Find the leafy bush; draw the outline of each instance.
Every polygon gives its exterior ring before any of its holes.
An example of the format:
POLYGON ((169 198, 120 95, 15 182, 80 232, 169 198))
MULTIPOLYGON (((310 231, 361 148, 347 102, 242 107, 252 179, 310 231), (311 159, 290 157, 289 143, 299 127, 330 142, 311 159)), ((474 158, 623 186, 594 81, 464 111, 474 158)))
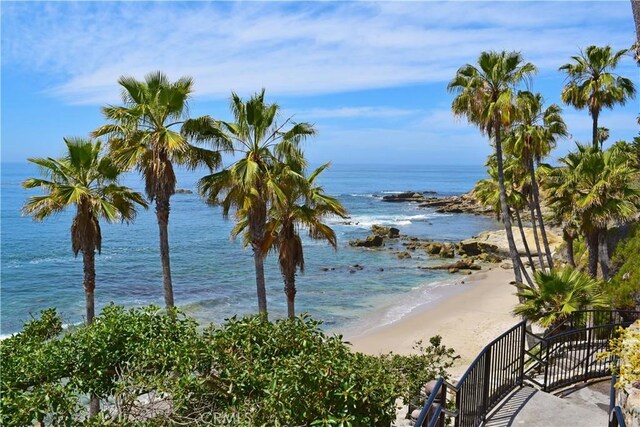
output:
POLYGON ((529 320, 549 329, 561 323, 573 312, 590 308, 602 308, 606 306, 606 301, 601 292, 599 281, 590 277, 586 274, 570 267, 566 267, 562 269, 540 270, 535 271, 534 279, 536 286, 525 284, 518 285, 518 296, 522 301, 515 307, 513 314, 523 316, 529 320))
POLYGON ((612 371, 618 375, 618 381, 615 387, 622 388, 629 387, 640 388, 640 321, 626 329, 620 328, 616 336, 610 340, 610 351, 602 353, 597 356, 601 359, 604 359, 613 356, 616 363, 612 363, 612 371))
POLYGON ((631 309, 640 308, 640 226, 636 225, 627 239, 626 239, 618 245, 612 258, 612 264, 616 273, 610 282, 605 285, 605 292, 611 300, 613 306, 620 309, 631 309))
POLYGON ((408 401, 425 382, 445 373, 454 358, 453 351, 441 345, 439 337, 432 338, 430 346, 419 348, 420 353, 412 356, 388 355, 377 357, 352 352, 339 336, 327 336, 320 328, 320 323, 306 316, 269 322, 258 316, 230 319, 219 327, 210 326, 199 332, 196 322, 177 311, 168 313, 153 307, 127 310, 110 304, 92 324, 62 333, 61 322, 54 310, 45 311, 41 318, 28 323, 22 332, 0 343, 2 401, 0 408, 2 425, 29 425, 38 420, 57 425, 115 425, 232 424, 251 426, 327 425, 388 426, 395 417, 395 401, 399 396, 408 401), (97 419, 87 420, 86 404, 89 393, 99 396, 103 403, 103 411, 97 419))

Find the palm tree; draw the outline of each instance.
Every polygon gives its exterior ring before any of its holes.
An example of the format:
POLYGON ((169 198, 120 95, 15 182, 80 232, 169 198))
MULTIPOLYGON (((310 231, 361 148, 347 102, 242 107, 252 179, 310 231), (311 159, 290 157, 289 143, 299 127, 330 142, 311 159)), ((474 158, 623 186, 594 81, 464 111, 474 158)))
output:
POLYGON ((275 234, 274 242, 278 252, 280 268, 284 282, 284 291, 287 298, 288 316, 292 319, 295 315, 295 300, 296 290, 295 281, 296 271, 304 272, 304 257, 302 240, 299 234, 300 229, 306 229, 310 238, 317 240, 326 240, 333 248, 337 250, 337 241, 334 231, 323 221, 326 217, 334 215, 345 217, 348 213, 338 200, 324 193, 323 188, 317 185, 315 181, 319 174, 328 167, 329 163, 323 165, 312 172, 310 176, 304 178, 303 171, 297 172, 294 165, 293 169, 289 163, 282 163, 282 170, 279 174, 282 192, 285 197, 275 199, 271 209, 270 222, 267 228, 275 234))
POLYGON ((199 140, 234 146, 235 151, 243 156, 232 165, 220 172, 203 177, 199 183, 199 191, 210 203, 221 202, 223 209, 223 216, 228 216, 231 208, 236 208, 237 225, 232 233, 237 236, 243 229, 247 232, 246 243, 250 244, 253 249, 259 312, 267 317, 267 304, 264 271, 264 259, 271 242, 271 237, 267 231, 268 212, 274 198, 285 198, 273 169, 278 162, 277 156, 286 155, 301 162, 302 154, 298 146, 303 139, 316 133, 314 127, 307 123, 295 123, 289 118, 279 125, 276 119, 280 108, 277 104, 265 103, 265 93, 264 89, 245 102, 236 94, 232 92, 230 108, 234 116, 234 122, 217 121, 210 118, 189 129, 189 133, 199 140))
POLYGON ((612 108, 617 104, 624 105, 628 99, 635 98, 635 88, 633 82, 629 79, 613 73, 619 61, 630 49, 623 49, 613 53, 611 46, 598 47, 594 45, 588 47, 577 56, 572 56, 572 62, 562 66, 558 69, 567 73, 568 82, 561 92, 561 101, 578 109, 587 108, 592 119, 592 143, 594 147, 599 148, 598 130, 598 119, 603 108, 612 108))
POLYGON ((606 306, 606 300, 600 290, 600 286, 598 281, 570 267, 566 267, 561 270, 538 270, 535 274, 536 287, 523 284, 518 285, 518 295, 521 302, 514 308, 514 314, 522 316, 533 322, 537 322, 548 330, 552 329, 563 321, 573 312, 589 308, 601 308, 606 306))
MULTIPOLYGON (((120 171, 109 158, 101 155, 102 142, 71 138, 64 138, 68 153, 61 159, 45 158, 28 158, 30 162, 39 166, 45 178, 29 178, 21 184, 27 189, 40 188, 45 194, 29 198, 22 210, 24 214, 32 215, 35 220, 41 221, 72 206, 77 209, 71 227, 72 249, 76 257, 80 251, 83 257, 84 271, 84 285, 87 323, 91 324, 95 315, 94 291, 96 278, 95 265, 95 251, 101 252, 102 235, 99 222, 101 218, 109 222, 123 221, 128 222, 136 218, 136 205, 148 208, 142 194, 117 184, 120 171)), ((92 395, 89 414, 93 416, 99 412, 99 400, 92 395)))
POLYGON ((606 232, 611 222, 624 223, 633 218, 640 206, 640 190, 634 185, 640 173, 632 164, 632 159, 627 150, 615 145, 603 153, 598 147, 589 147, 577 144, 577 150, 560 159, 566 169, 556 175, 565 181, 559 185, 560 195, 551 197, 552 206, 560 196, 570 194, 569 202, 572 207, 572 213, 589 249, 589 258, 588 271, 592 277, 596 277, 599 259, 603 277, 609 279, 609 257, 606 239, 606 232))
POLYGON ((206 150, 190 144, 187 138, 176 129, 187 120, 188 102, 193 84, 191 78, 183 77, 175 82, 170 82, 162 72, 154 72, 145 76, 145 81, 139 81, 131 77, 123 76, 117 82, 123 87, 122 96, 123 106, 107 106, 102 109, 103 115, 112 123, 101 126, 92 133, 93 136, 108 135, 111 154, 117 164, 125 169, 136 168, 145 179, 145 191, 150 201, 155 201, 157 222, 159 227, 160 252, 162 267, 164 296, 166 307, 174 307, 174 297, 170 263, 168 229, 171 196, 175 193, 176 183, 174 164, 181 164, 193 169, 203 164, 213 171, 221 162, 220 152, 206 150))
POLYGON ((519 84, 528 79, 536 72, 536 67, 530 63, 523 63, 523 58, 518 52, 483 52, 478 59, 478 66, 467 64, 458 69, 455 77, 448 85, 448 90, 457 94, 452 104, 452 110, 456 116, 465 116, 469 122, 478 126, 481 132, 486 134, 493 139, 496 154, 502 218, 508 241, 516 282, 522 283, 522 271, 525 271, 516 249, 512 231, 505 186, 502 146, 502 138, 504 130, 511 124, 514 106, 513 104, 514 92, 519 84))
POLYGON ((550 217, 555 224, 561 226, 563 233, 563 239, 566 245, 567 259, 569 266, 576 268, 576 263, 574 257, 574 242, 578 235, 578 219, 575 211, 574 198, 576 192, 575 185, 575 181, 572 177, 572 172, 573 168, 569 166, 554 168, 545 164, 540 169, 542 178, 541 183, 546 194, 546 203, 550 210, 550 217))
POLYGON ((553 262, 541 208, 539 189, 537 181, 535 164, 539 164, 550 152, 555 146, 558 138, 568 136, 567 127, 561 115, 561 109, 555 103, 543 110, 544 100, 541 94, 534 94, 525 90, 518 94, 516 101, 516 122, 512 128, 506 143, 508 149, 514 156, 518 157, 528 172, 530 181, 532 202, 536 215, 532 214, 532 222, 535 226, 536 217, 540 226, 540 232, 544 246, 548 265, 553 269, 553 262))

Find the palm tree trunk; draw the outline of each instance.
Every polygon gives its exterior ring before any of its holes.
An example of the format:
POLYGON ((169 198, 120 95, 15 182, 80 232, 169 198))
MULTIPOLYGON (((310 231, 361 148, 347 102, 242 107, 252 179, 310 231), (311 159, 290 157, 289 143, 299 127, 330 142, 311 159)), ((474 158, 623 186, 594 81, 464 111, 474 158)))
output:
POLYGON ((535 267, 526 236, 523 228, 520 213, 518 208, 514 208, 516 218, 521 237, 523 242, 528 260, 532 270, 535 272, 535 267))
POLYGON ((598 232, 598 254, 602 275, 604 280, 608 280, 610 276, 609 259, 609 255, 607 241, 607 230, 605 229, 598 232))
MULTIPOLYGON (((86 314, 87 324, 91 324, 95 316, 95 304, 94 300, 95 282, 95 250, 91 249, 81 251, 83 252, 84 279, 85 298, 86 308, 86 314)), ((96 416, 100 411, 100 402, 97 396, 93 392, 90 396, 89 411, 89 416, 92 417, 96 416)))
POLYGON ((635 24, 636 40, 636 60, 640 62, 640 0, 631 0, 632 10, 633 15, 635 24))
POLYGON ((170 263, 168 232, 168 227, 170 206, 169 197, 165 196, 158 196, 156 200, 156 215, 159 228, 160 252, 162 266, 163 282, 165 304, 167 308, 174 307, 174 299, 171 272, 170 263))
POLYGON ((284 277, 284 292, 287 298, 287 310, 289 318, 295 318, 295 296, 297 292, 295 285, 295 272, 288 272, 284 277))
POLYGON ((568 262, 571 267, 575 268, 576 266, 574 258, 574 239, 572 235, 565 230, 563 230, 563 237, 566 244, 567 258, 568 262))
POLYGON ((587 245, 589 253, 588 264, 588 269, 589 275, 593 278, 597 277, 598 251, 598 247, 599 239, 597 231, 595 232, 591 232, 587 237, 587 245))
POLYGON ((267 307, 266 290, 264 272, 264 257, 261 250, 257 245, 253 245, 255 272, 257 291, 258 304, 259 308, 259 313, 263 315, 267 319, 267 307))
POLYGON ((95 281, 95 250, 83 250, 84 284, 86 311, 86 318, 87 324, 91 324, 95 316, 95 305, 94 301, 95 281))
POLYGON ((501 141, 501 133, 500 118, 496 116, 495 121, 496 126, 494 126, 495 132, 496 153, 497 157, 498 178, 502 219, 504 225, 509 247, 509 251, 513 266, 515 279, 516 283, 522 283, 522 273, 526 274, 526 272, 517 251, 515 244, 507 202, 506 191, 504 177, 503 159, 501 141))
POLYGON ((538 221, 540 226, 540 233, 542 238, 548 265, 550 269, 553 269, 554 265, 547 234, 542 213, 539 192, 539 188, 536 180, 534 163, 532 158, 529 165, 529 172, 531 180, 532 193, 538 221))
POLYGON ((592 118, 592 144, 595 149, 600 149, 600 146, 598 138, 598 120, 599 112, 597 111, 593 111, 591 112, 592 118))
POLYGON ((540 263, 540 268, 544 270, 545 266, 540 245, 538 234, 534 204, 532 195, 530 195, 529 206, 531 218, 532 228, 538 259, 540 263))
POLYGON ((266 196, 263 195, 263 185, 257 182, 256 186, 257 192, 264 198, 261 200, 256 200, 254 204, 249 210, 248 214, 249 224, 249 233, 254 256, 255 273, 259 313, 264 316, 265 321, 268 317, 267 312, 268 312, 264 271, 264 258, 263 247, 266 232, 265 228, 267 213, 266 196))

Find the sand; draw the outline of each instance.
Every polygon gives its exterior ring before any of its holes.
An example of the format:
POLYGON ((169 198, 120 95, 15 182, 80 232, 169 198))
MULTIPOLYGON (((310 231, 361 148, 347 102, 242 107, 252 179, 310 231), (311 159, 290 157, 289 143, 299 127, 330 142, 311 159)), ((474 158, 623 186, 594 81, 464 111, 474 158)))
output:
POLYGON ((459 377, 482 349, 485 345, 521 320, 510 314, 517 303, 514 286, 508 283, 513 280, 513 271, 500 268, 493 264, 491 270, 484 270, 465 278, 465 284, 452 285, 460 288, 433 303, 418 307, 394 323, 373 328, 361 334, 345 333, 344 339, 352 343, 353 350, 374 355, 391 351, 400 354, 411 354, 414 343, 419 340, 427 343, 431 336, 442 335, 443 344, 454 349, 460 357, 450 372, 454 378, 459 377))

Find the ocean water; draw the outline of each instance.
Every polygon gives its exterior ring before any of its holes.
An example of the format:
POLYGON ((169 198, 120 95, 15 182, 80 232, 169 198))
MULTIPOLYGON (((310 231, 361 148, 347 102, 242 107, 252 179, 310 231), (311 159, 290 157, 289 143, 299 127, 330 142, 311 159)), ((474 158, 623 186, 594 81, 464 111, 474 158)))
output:
MULTIPOLYGON (((413 204, 381 202, 382 195, 409 190, 435 191, 440 195, 453 195, 468 191, 484 174, 483 167, 451 167, 378 165, 364 166, 333 165, 319 179, 326 192, 339 198, 350 213, 348 223, 339 218, 329 220, 337 234, 339 247, 336 252, 324 242, 304 239, 305 272, 297 277, 297 312, 306 312, 323 321, 327 330, 339 331, 352 327, 373 313, 384 312, 390 322, 401 317, 412 305, 400 304, 407 295, 420 295, 420 300, 429 301, 432 289, 450 284, 453 276, 446 273, 417 269, 418 266, 442 262, 416 250, 411 259, 399 260, 390 249, 401 247, 399 241, 379 251, 348 247, 348 240, 366 237, 372 224, 395 226, 404 234, 441 241, 457 241, 486 230, 499 228, 499 224, 490 218, 461 214, 438 214, 432 209, 422 209, 413 204), (364 265, 363 271, 350 272, 354 264, 364 265)), ((22 189, 19 185, 25 178, 39 174, 32 164, 1 164, 1 215, 0 332, 3 336, 20 330, 23 323, 46 307, 56 307, 67 324, 82 321, 84 312, 82 259, 73 257, 70 240, 71 210, 39 223, 21 215, 20 209, 27 197, 39 193, 22 189)), ((241 240, 231 240, 229 236, 234 219, 224 220, 219 207, 207 206, 195 193, 173 195, 169 231, 172 271, 176 304, 202 322, 220 322, 231 316, 258 312, 251 250, 243 248, 241 240)), ((95 295, 97 310, 111 301, 128 306, 163 304, 162 284, 157 227, 154 210, 141 211, 133 224, 102 224, 102 253, 96 257, 97 285, 95 295)), ((265 263, 269 312, 275 318, 286 315, 286 303, 276 255, 268 255, 265 263)), ((178 188, 195 190, 196 183, 202 172, 178 171, 178 188)), ((131 174, 122 182, 141 191, 142 184, 138 176, 131 174)))

